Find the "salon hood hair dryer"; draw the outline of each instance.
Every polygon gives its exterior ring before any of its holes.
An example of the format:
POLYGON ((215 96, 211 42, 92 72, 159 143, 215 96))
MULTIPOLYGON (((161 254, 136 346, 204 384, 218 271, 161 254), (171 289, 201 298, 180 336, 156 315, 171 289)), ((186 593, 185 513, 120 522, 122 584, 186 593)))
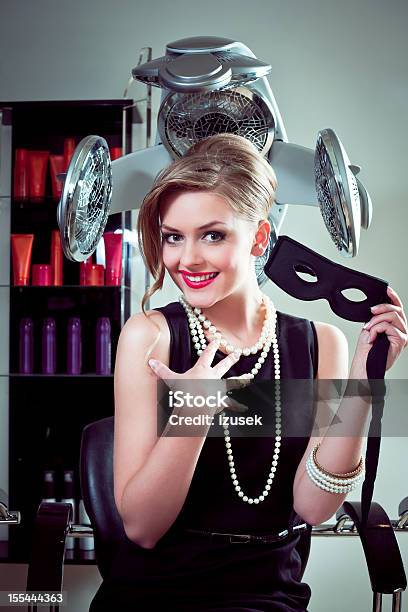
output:
POLYGON ((123 156, 111 163, 108 146, 105 140, 98 136, 85 137, 77 147, 68 170, 58 210, 58 217, 63 249, 66 257, 74 261, 84 261, 94 252, 105 228, 109 214, 139 208, 156 175, 174 160, 184 155, 195 142, 217 133, 234 133, 249 139, 274 168, 278 183, 276 201, 269 216, 272 231, 269 245, 263 256, 256 259, 256 270, 259 286, 267 281, 264 266, 275 243, 289 205, 319 206, 326 226, 335 245, 343 256, 352 257, 357 254, 361 228, 367 229, 371 223, 372 208, 369 195, 357 177, 360 167, 351 164, 343 147, 333 130, 325 129, 319 133, 315 150, 289 143, 283 121, 267 78, 272 66, 257 59, 250 49, 240 42, 219 37, 192 37, 168 43, 165 56, 136 66, 132 72, 134 79, 162 89, 155 146, 123 156))
MULTIPOLYGON (((176 41, 167 45, 165 55, 137 66, 132 72, 133 78, 162 89, 155 146, 126 155, 111 163, 108 146, 105 140, 98 136, 88 136, 79 143, 69 166, 58 210, 58 221, 63 249, 67 258, 78 262, 86 260, 94 252, 103 233, 109 214, 138 209, 158 173, 176 159, 184 155, 193 144, 208 136, 220 133, 234 133, 249 139, 274 168, 278 183, 275 203, 270 213, 271 233, 269 244, 263 256, 255 258, 258 285, 263 285, 268 277, 289 293, 301 299, 325 298, 340 316, 356 321, 368 320, 371 315, 369 306, 387 300, 385 282, 334 264, 300 244, 281 243, 287 237, 278 236, 289 205, 319 206, 325 225, 338 251, 345 257, 354 257, 358 251, 361 228, 368 229, 372 215, 371 199, 357 176, 361 168, 351 164, 342 144, 333 130, 325 129, 319 132, 315 151, 289 142, 281 116, 267 78, 272 66, 257 59, 250 49, 240 42, 219 37, 194 37, 176 41), (360 287, 366 290, 367 299, 358 307, 341 300, 338 291, 349 287, 360 287), (273 276, 289 262, 289 271, 311 272, 319 278, 317 293, 312 284, 290 274, 279 278, 273 276), (343 277, 339 289, 333 281, 336 275, 343 277)), ((371 387, 377 400, 370 427, 366 458, 366 477, 363 487, 362 520, 366 520, 371 501, 378 460, 383 399, 377 387, 371 387)), ((383 379, 389 343, 384 333, 378 335, 367 361, 368 379, 383 379)))

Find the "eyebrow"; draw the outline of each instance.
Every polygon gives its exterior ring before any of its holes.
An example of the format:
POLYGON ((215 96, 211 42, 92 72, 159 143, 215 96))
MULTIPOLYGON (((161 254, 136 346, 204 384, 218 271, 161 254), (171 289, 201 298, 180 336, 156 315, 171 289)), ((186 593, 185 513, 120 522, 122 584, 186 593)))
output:
MULTIPOLYGON (((200 230, 205 229, 216 224, 218 224, 227 225, 227 224, 221 221, 214 220, 198 228, 196 228, 200 230)), ((178 232, 179 230, 170 226, 166 225, 167 224, 162 224, 160 227, 168 230, 178 232)))

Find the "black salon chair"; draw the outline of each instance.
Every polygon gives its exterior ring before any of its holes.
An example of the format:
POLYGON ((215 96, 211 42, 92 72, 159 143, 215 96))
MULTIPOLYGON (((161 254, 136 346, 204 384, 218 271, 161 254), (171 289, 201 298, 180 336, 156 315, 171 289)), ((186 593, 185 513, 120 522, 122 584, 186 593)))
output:
POLYGON ((117 510, 114 498, 113 469, 113 451, 114 417, 109 417, 87 425, 83 430, 80 454, 80 467, 81 489, 85 507, 91 522, 94 531, 95 553, 97 564, 102 578, 106 577, 109 571, 111 563, 121 543, 126 536, 120 516, 117 510))
MULTIPOLYGON (((111 563, 123 540, 126 536, 121 519, 117 511, 114 499, 113 474, 113 445, 114 423, 112 416, 87 425, 83 430, 80 455, 81 489, 85 507, 90 519, 94 536, 96 562, 103 580, 107 577, 111 563)), ((308 530, 300 531, 301 535, 297 548, 302 562, 302 577, 309 557, 310 545, 308 534, 341 536, 346 534, 342 529, 346 521, 352 521, 352 530, 359 535, 363 546, 373 593, 373 612, 381 611, 382 594, 393 594, 393 612, 401 612, 402 591, 406 589, 407 581, 393 525, 383 508, 376 501, 372 503, 366 527, 361 526, 361 502, 345 502, 336 514, 337 523, 334 529, 308 526, 308 530)), ((38 511, 27 583, 27 591, 41 590, 62 591, 62 570, 64 558, 63 545, 65 537, 77 529, 70 524, 69 505, 61 503, 42 503, 38 511), (48 558, 52 565, 59 568, 47 574, 48 558), (47 553, 44 544, 50 549, 47 553)), ((405 507, 408 497, 399 504, 405 507)))

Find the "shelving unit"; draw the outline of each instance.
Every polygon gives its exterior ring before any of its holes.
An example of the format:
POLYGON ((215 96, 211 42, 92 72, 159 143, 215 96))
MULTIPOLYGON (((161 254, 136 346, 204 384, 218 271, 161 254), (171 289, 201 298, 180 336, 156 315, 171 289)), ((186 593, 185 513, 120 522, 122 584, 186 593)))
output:
MULTIPOLYGON (((42 495, 42 477, 44 470, 56 470, 56 500, 62 497, 63 470, 74 470, 75 498, 80 499, 79 456, 82 430, 86 424, 113 414, 113 369, 120 330, 130 313, 131 282, 128 252, 128 245, 124 242, 122 257, 122 282, 120 286, 79 286, 79 264, 63 258, 63 286, 13 286, 12 266, 7 258, 8 276, 3 272, 0 281, 0 306, 9 319, 0 332, 8 336, 0 347, 0 373, 3 387, 0 392, 9 405, 0 407, 0 446, 8 444, 8 483, 2 482, 0 473, 0 487, 8 491, 10 508, 21 511, 21 525, 9 529, 8 538, 0 531, 2 543, 0 561, 28 563, 33 524, 42 495), (98 375, 95 371, 95 331, 97 317, 109 317, 111 325, 112 370, 110 375, 98 375), (76 316, 81 319, 82 345, 82 369, 80 375, 68 375, 66 365, 67 329, 68 318, 76 316), (56 374, 48 375, 41 373, 41 328, 44 317, 54 317, 56 326, 57 365, 56 374), (34 325, 34 366, 32 374, 19 374, 19 325, 22 317, 31 317, 34 325), (8 422, 8 435, 1 427, 8 422)), ((12 191, 15 149, 46 150, 56 154, 62 154, 64 138, 74 137, 77 145, 83 137, 93 134, 103 136, 111 147, 122 147, 123 154, 131 152, 132 123, 142 122, 131 100, 116 100, 0 103, 1 130, 0 135, 0 222, 6 220, 6 232, 2 229, 0 253, 10 252, 10 233, 34 234, 31 264, 50 262, 51 231, 58 228, 56 215, 58 203, 52 196, 50 173, 47 172, 45 197, 40 200, 14 200, 12 191)), ((131 229, 131 213, 119 213, 109 217, 106 231, 131 229)), ((80 555, 78 548, 69 562, 93 562, 92 552, 80 555)))
MULTIPOLYGON (((10 287, 10 301, 12 306, 10 314, 10 329, 11 333, 10 352, 10 374, 19 374, 19 344, 18 339, 19 323, 23 317, 31 317, 34 322, 34 375, 41 375, 41 322, 45 315, 55 318, 56 324, 57 339, 56 344, 66 350, 68 318, 75 316, 81 318, 82 336, 82 373, 87 374, 95 374, 95 341, 96 321, 98 317, 109 317, 111 325, 112 353, 112 363, 114 363, 117 342, 123 322, 122 313, 128 318, 129 312, 130 288, 121 286, 62 286, 38 287, 10 287), (126 306, 123 313, 122 305, 126 306)), ((57 348, 57 375, 67 374, 66 361, 66 355, 64 351, 57 348)))

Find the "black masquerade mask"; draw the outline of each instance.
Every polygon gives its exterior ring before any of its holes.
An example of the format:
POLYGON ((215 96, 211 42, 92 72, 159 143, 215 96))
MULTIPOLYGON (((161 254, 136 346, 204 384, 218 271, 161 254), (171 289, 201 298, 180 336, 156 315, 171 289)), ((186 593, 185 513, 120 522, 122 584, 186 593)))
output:
MULTIPOLYGON (((264 268, 265 274, 284 291, 294 297, 303 300, 327 299, 332 310, 340 317, 351 321, 362 322, 368 321, 372 315, 370 307, 380 303, 391 303, 387 293, 388 282, 348 268, 333 262, 286 236, 279 236, 264 268), (362 291, 367 298, 358 302, 350 300, 343 295, 342 291, 354 288, 362 291), (309 274, 317 279, 314 283, 302 279, 296 272, 309 274)), ((366 460, 366 473, 362 489, 361 508, 361 520, 365 524, 369 512, 377 470, 381 435, 381 421, 383 413, 385 390, 384 378, 389 342, 385 333, 379 332, 368 355, 366 369, 372 397, 372 414, 367 443, 366 460)))

